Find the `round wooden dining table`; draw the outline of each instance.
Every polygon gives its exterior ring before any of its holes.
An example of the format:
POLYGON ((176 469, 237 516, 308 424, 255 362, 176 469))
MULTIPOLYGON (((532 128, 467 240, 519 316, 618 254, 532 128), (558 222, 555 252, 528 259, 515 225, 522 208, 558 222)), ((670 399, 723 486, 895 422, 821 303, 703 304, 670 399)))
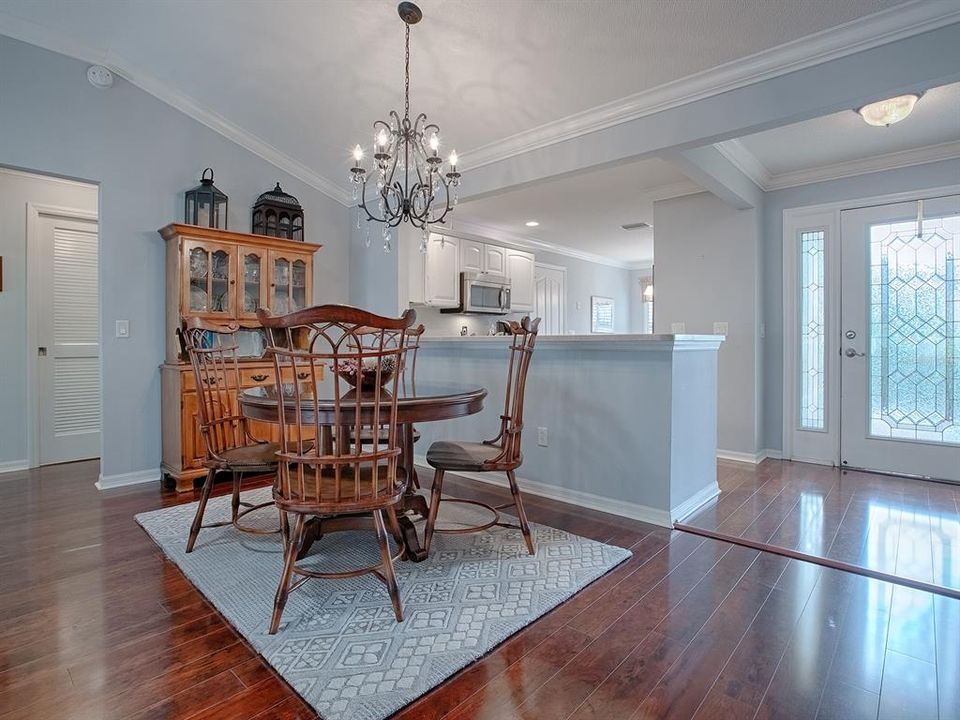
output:
MULTIPOLYGON (((481 411, 487 392, 483 387, 422 382, 397 382, 397 410, 402 454, 401 463, 406 471, 408 482, 407 489, 398 509, 400 522, 408 557, 416 563, 426 559, 414 525, 406 513, 411 512, 425 518, 429 512, 425 498, 416 492, 418 485, 414 459, 415 423, 433 422, 467 416, 481 411)), ((339 424, 346 428, 354 424, 357 405, 356 389, 340 399, 340 416, 336 417, 336 403, 331 393, 333 384, 321 384, 314 387, 300 389, 300 418, 303 425, 319 425, 326 438, 321 442, 329 442, 335 426, 339 424)), ((240 392, 239 401, 243 415, 253 420, 279 424, 279 389, 275 386, 258 386, 240 392)), ((311 521, 298 556, 303 557, 320 534, 320 521, 311 521)), ((293 409, 296 389, 289 383, 282 386, 286 408, 293 409)), ((373 397, 366 401, 364 390, 359 400, 361 422, 373 420, 365 416, 365 408, 372 407, 373 397)))

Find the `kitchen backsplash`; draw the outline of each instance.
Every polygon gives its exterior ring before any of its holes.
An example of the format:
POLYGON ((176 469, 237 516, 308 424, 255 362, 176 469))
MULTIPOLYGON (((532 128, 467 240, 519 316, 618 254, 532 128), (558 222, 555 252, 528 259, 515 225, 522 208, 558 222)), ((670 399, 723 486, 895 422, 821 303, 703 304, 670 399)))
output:
POLYGON ((427 334, 433 336, 456 336, 461 334, 461 327, 466 326, 468 335, 490 335, 490 327, 499 320, 520 320, 526 313, 516 313, 504 315, 452 314, 441 313, 439 309, 417 304, 416 309, 418 321, 424 324, 427 334))

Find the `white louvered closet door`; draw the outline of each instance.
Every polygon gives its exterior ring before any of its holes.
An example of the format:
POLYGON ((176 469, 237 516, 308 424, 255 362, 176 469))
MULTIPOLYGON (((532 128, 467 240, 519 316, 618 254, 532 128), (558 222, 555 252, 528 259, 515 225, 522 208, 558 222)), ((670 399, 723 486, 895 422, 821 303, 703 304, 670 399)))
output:
POLYGON ((100 344, 98 302, 98 223, 41 215, 38 229, 40 292, 34 296, 42 299, 37 320, 38 334, 37 354, 39 385, 39 459, 41 465, 99 457, 101 401, 99 364, 100 344))

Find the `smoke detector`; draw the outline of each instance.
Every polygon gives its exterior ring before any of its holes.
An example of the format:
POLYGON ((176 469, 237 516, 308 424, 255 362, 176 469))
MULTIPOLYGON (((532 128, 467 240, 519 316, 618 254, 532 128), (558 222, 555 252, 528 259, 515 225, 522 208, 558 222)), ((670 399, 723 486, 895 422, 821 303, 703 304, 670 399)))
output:
POLYGON ((631 230, 647 229, 652 227, 649 223, 643 222, 635 222, 621 225, 622 229, 630 231, 631 230))
POLYGON ((112 87, 114 80, 114 75, 107 67, 100 65, 91 65, 87 71, 87 77, 89 82, 95 87, 104 89, 112 87))

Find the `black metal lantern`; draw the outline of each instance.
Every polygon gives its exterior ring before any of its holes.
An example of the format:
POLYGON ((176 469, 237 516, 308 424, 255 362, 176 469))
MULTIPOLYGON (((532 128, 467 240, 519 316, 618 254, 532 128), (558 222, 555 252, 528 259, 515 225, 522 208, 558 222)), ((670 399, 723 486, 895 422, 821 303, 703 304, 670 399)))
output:
POLYGON ((295 197, 283 191, 278 181, 275 188, 260 195, 253 206, 252 227, 253 234, 263 235, 299 241, 304 241, 304 220, 303 209, 295 197))
POLYGON ((185 212, 184 219, 185 223, 206 227, 222 229, 227 229, 227 221, 228 199, 226 195, 213 185, 214 175, 212 168, 207 168, 202 172, 201 185, 185 192, 185 212))

